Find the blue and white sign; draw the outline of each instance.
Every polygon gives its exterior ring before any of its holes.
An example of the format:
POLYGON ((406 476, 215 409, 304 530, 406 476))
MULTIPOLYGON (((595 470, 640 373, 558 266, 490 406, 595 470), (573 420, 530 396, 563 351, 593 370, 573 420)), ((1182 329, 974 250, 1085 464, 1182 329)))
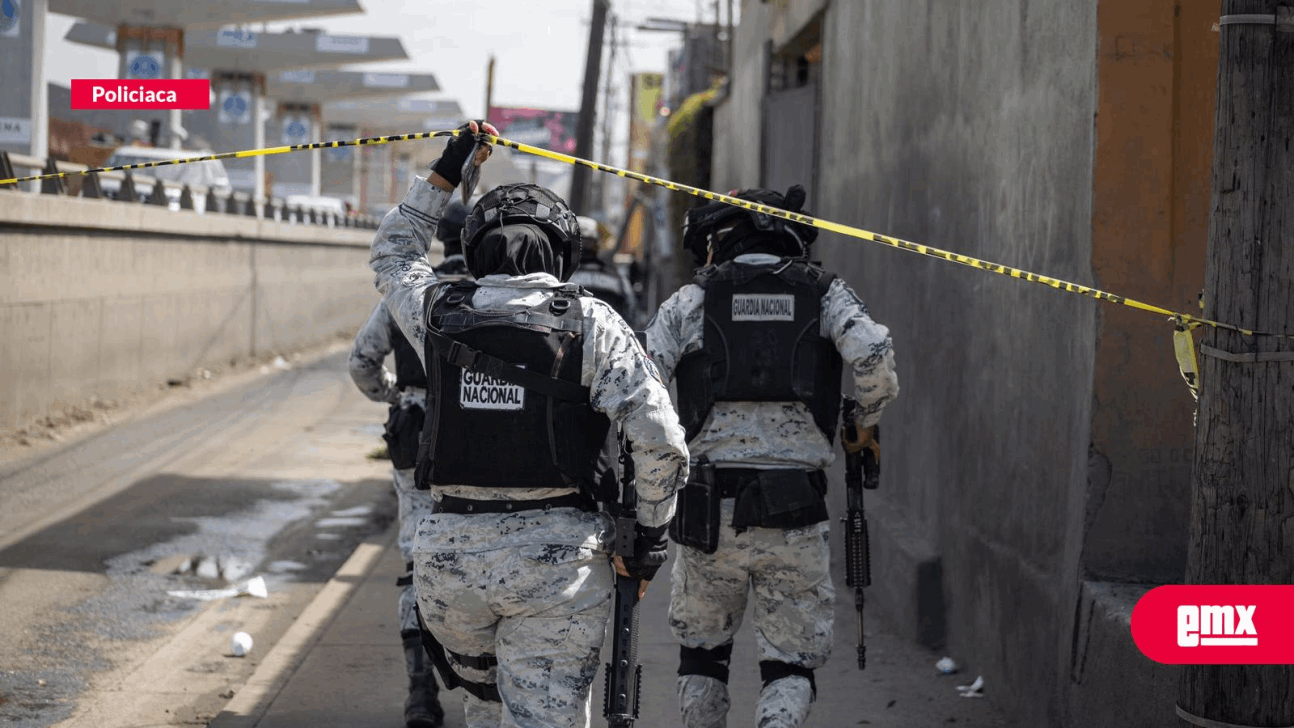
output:
POLYGON ((218 101, 218 119, 220 124, 228 124, 233 123, 242 124, 249 123, 251 119, 251 94, 245 90, 221 89, 218 101))
POLYGON ((304 69, 306 70, 294 70, 284 71, 280 73, 280 79, 283 83, 302 84, 311 84, 315 82, 316 75, 314 70, 304 69))
POLYGON ((316 51, 323 53, 343 53, 364 54, 369 52, 369 37, 338 36, 319 34, 316 38, 316 51))
POLYGON ((21 16, 21 7, 18 0, 0 0, 0 37, 17 37, 19 33, 21 16))
POLYGON ((255 32, 236 29, 221 29, 217 35, 217 47, 225 47, 247 49, 254 49, 257 45, 257 36, 255 32))
POLYGON ((125 70, 125 79, 154 79, 163 77, 164 52, 160 51, 141 51, 128 49, 126 53, 125 70))
POLYGON ((303 116, 295 115, 284 117, 283 123, 282 136, 282 143, 289 145, 295 145, 308 143, 310 135, 310 124, 309 119, 303 116))
POLYGON ((408 87, 410 78, 408 74, 367 72, 363 74, 363 85, 367 87, 390 88, 403 88, 408 87))
POLYGON ((30 118, 0 117, 0 143, 26 145, 31 143, 31 122, 30 118))

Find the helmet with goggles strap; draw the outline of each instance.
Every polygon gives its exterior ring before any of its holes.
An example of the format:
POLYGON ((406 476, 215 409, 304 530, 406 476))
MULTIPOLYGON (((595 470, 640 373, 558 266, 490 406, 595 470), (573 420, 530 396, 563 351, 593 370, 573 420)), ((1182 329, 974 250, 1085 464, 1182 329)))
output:
MULTIPOLYGON (((761 252, 792 257, 806 257, 817 235, 817 228, 719 201, 714 201, 695 206, 686 212, 683 229, 683 247, 692 254, 696 266, 727 261, 744 253, 761 252)), ((807 194, 799 184, 790 187, 785 194, 765 189, 751 189, 731 192, 729 196, 766 206, 801 213, 807 194)))
MULTIPOLYGON (((561 271, 549 271, 565 282, 578 264, 581 248, 581 238, 578 220, 564 201, 550 190, 534 184, 519 183, 499 186, 482 196, 468 215, 462 229, 462 249, 470 268, 478 257, 473 252, 492 231, 498 231, 509 225, 534 225, 546 234, 554 256, 560 260, 561 271)), ((474 276, 480 277, 491 272, 472 270, 474 276)))

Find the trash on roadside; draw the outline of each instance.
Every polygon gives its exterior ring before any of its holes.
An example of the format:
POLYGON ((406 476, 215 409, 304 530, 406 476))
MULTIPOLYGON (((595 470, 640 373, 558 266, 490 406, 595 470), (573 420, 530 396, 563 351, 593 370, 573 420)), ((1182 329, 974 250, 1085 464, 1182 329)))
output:
POLYGON ((202 590, 179 590, 166 592, 171 596, 206 601, 223 598, 236 597, 246 595, 262 598, 268 598, 268 591, 264 577, 257 576, 238 586, 224 589, 202 590))
POLYGON ((982 676, 978 676, 971 685, 957 686, 956 687, 962 697, 971 698, 984 698, 983 687, 984 682, 982 676))
POLYGON ((280 370, 286 370, 290 368, 290 366, 286 360, 281 356, 276 356, 273 362, 274 367, 280 370))
POLYGON ((254 564, 245 558, 233 555, 225 555, 215 556, 199 555, 187 558, 180 562, 171 573, 183 575, 190 574, 209 580, 221 579, 230 583, 238 581, 254 570, 254 564))
POLYGON ((957 664, 952 658, 945 656, 936 662, 935 667, 942 675, 950 675, 955 673, 959 670, 959 666, 957 664))
POLYGON ((238 657, 243 657, 250 651, 253 645, 253 639, 247 632, 237 632, 232 636, 230 649, 233 656, 238 657))

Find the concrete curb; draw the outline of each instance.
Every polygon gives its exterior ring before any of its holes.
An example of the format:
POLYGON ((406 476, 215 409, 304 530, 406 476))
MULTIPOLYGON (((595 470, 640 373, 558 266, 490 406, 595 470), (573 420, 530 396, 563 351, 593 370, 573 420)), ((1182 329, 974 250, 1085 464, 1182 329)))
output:
POLYGON ((366 541, 361 543, 269 652, 246 683, 239 689, 217 717, 208 724, 208 728, 254 728, 261 720, 328 627, 345 606, 396 537, 393 529, 378 541, 366 541))

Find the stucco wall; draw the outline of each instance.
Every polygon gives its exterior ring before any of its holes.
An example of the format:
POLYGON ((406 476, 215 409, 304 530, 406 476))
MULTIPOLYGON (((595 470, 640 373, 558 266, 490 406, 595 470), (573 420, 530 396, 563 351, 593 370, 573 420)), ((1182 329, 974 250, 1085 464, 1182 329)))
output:
MULTIPOLYGON (((1053 725, 1063 710, 1059 697, 1065 676, 1056 657, 1067 653, 1072 632, 1090 427, 1096 303, 1047 288, 889 249, 824 236, 818 256, 856 284, 877 318, 893 327, 903 392, 883 422, 887 467, 885 493, 941 557, 947 620, 947 649, 974 673, 994 676, 996 702, 1028 725, 1053 725)), ((826 20, 824 46, 821 199, 813 204, 825 218, 1090 285, 1095 13, 1087 3, 998 0, 976 3, 903 0, 888 3, 833 3, 826 20)))
POLYGON ((0 427, 16 427, 32 418, 158 380, 189 375, 203 365, 240 357, 289 351, 356 331, 377 300, 367 262, 373 232, 291 225, 223 215, 200 215, 98 200, 6 193, 0 199, 0 362, 0 427))
MULTIPOLYGON (((1025 725, 1175 725, 1170 697, 1176 673, 1139 655, 1130 639, 1126 615, 1146 587, 1181 579, 1187 534, 1192 401, 1175 369, 1169 324, 1152 315, 862 241, 823 233, 814 255, 847 278, 894 333, 903 392, 882 423, 886 471, 881 491, 870 494, 875 582, 868 600, 920 644, 937 645, 995 686, 991 699, 1025 725), (1108 701, 1110 686, 1144 700, 1108 701)), ((1204 270, 1217 52, 1209 7, 1162 0, 1074 3, 1057 0, 881 0, 828 3, 824 20, 818 195, 807 207, 824 218, 1087 285, 1182 311, 1192 311, 1204 270)), ((752 186, 760 182, 760 164, 752 161, 763 135, 780 133, 745 121, 761 110, 763 85, 744 75, 823 7, 818 0, 744 2, 732 96, 718 109, 714 169, 717 188, 752 186)))

